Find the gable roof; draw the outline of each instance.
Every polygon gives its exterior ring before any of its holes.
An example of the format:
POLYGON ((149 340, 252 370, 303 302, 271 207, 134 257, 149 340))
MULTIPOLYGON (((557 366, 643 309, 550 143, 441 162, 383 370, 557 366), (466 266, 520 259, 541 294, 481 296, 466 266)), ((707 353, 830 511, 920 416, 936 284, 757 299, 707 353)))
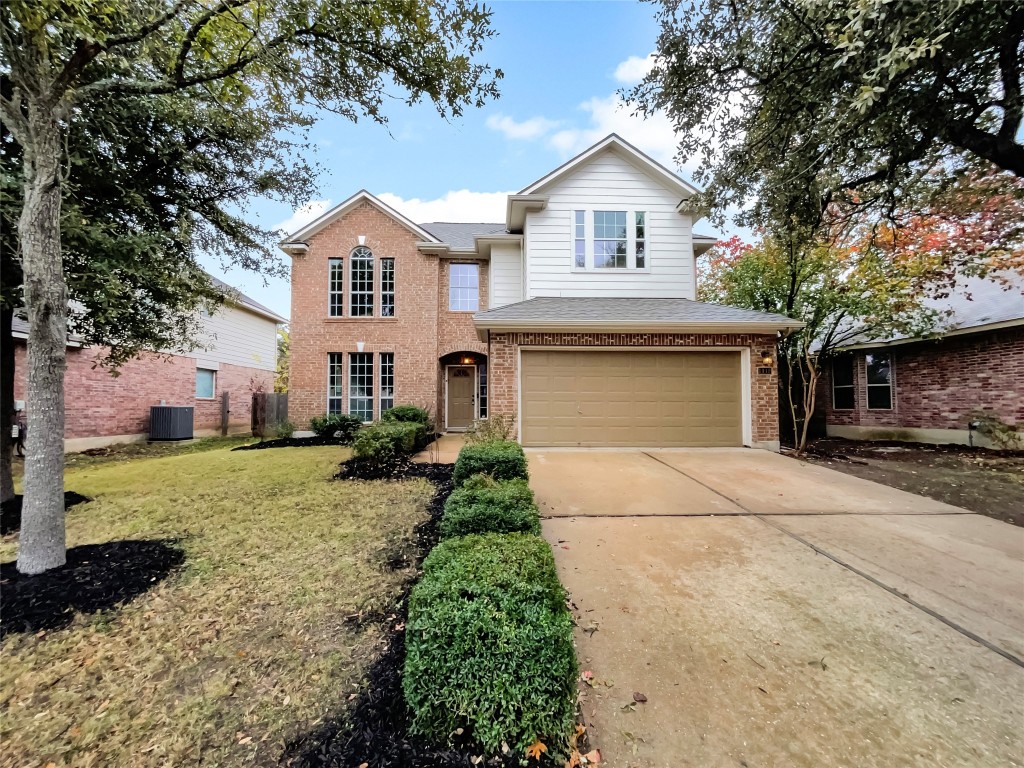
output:
POLYGON ((519 195, 529 195, 540 194, 582 165, 597 156, 609 151, 615 151, 640 170, 649 174, 680 194, 681 198, 686 199, 699 192, 697 188, 685 181, 677 174, 652 158, 613 132, 603 139, 520 191, 519 195))
POLYGON ((211 281, 216 288, 226 295, 228 300, 254 313, 279 323, 288 323, 287 318, 283 317, 267 307, 257 302, 240 291, 212 275, 209 275, 211 281))
POLYGON ((330 209, 316 219, 284 239, 279 245, 283 246, 302 243, 359 205, 365 202, 375 207, 383 213, 391 217, 427 242, 438 242, 436 237, 394 209, 384 203, 363 188, 349 198, 330 209))
POLYGON ((503 234, 507 231, 504 223, 469 223, 447 222, 433 222, 418 225, 436 237, 438 241, 446 243, 454 250, 474 250, 476 246, 475 237, 493 234, 503 234))
POLYGON ((801 328, 803 323, 781 315, 682 299, 597 297, 540 297, 476 313, 473 318, 479 337, 486 339, 486 330, 632 330, 650 332, 673 330, 705 330, 770 333, 801 328))

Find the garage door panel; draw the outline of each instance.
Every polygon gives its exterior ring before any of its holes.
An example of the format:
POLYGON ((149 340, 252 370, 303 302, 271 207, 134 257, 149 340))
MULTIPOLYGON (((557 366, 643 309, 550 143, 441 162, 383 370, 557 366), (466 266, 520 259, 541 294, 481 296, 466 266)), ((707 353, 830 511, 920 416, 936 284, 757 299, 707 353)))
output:
POLYGON ((559 446, 733 446, 742 444, 739 352, 688 352, 522 351, 522 423, 524 444, 559 446))

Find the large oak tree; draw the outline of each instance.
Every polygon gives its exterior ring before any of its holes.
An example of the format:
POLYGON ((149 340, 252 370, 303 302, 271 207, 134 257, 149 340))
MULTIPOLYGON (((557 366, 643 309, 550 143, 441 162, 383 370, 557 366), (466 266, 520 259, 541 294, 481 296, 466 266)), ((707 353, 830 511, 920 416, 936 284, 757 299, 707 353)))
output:
POLYGON ((10 0, 0 6, 1 73, 6 82, 0 94, 0 115, 21 151, 23 201, 17 228, 24 300, 28 319, 28 448, 18 566, 24 573, 40 573, 65 562, 63 487, 64 377, 69 295, 63 260, 61 224, 68 127, 73 119, 89 124, 99 105, 118 100, 185 93, 228 109, 250 107, 272 116, 292 116, 298 104, 325 108, 354 119, 363 116, 385 122, 384 106, 392 88, 400 90, 408 102, 429 98, 443 115, 456 114, 495 95, 498 73, 475 60, 491 33, 489 11, 465 0, 373 0, 366 2, 295 0, 267 3, 256 0, 135 0, 113 4, 102 0, 10 0))

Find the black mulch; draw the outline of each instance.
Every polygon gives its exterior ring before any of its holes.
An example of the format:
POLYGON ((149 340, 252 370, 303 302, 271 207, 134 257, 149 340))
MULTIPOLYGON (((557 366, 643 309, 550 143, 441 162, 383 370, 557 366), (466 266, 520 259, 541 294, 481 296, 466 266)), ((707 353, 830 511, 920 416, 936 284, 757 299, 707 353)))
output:
MULTIPOLYGON (((23 495, 18 495, 0 504, 0 535, 5 535, 20 529, 23 499, 23 495)), ((66 491, 64 497, 65 511, 78 504, 91 501, 91 499, 73 491, 66 491)))
POLYGON ((59 629, 70 624, 76 612, 91 613, 107 610, 141 595, 164 579, 184 561, 184 554, 174 539, 159 540, 126 540, 73 547, 67 550, 67 561, 64 566, 31 577, 18 573, 15 562, 0 564, 0 638, 12 633, 59 629))
MULTIPOLYGON (((282 758, 282 764, 299 768, 329 767, 334 768, 356 768, 364 764, 372 768, 441 768, 473 766, 474 753, 468 749, 447 749, 409 735, 410 712, 406 706, 401 686, 401 677, 405 653, 404 627, 407 616, 407 600, 413 581, 406 584, 396 613, 383 618, 382 627, 385 633, 385 649, 368 671, 363 689, 347 710, 332 716, 311 732, 298 736, 287 745, 282 758)), ((396 479, 422 477, 433 483, 437 489, 429 507, 430 519, 415 528, 414 539, 418 552, 417 566, 439 539, 438 527, 444 504, 454 487, 452 477, 453 465, 405 462, 390 475, 396 479)), ((343 464, 339 479, 361 479, 358 464, 354 469, 343 464)), ((489 766, 517 764, 514 760, 503 761, 492 759, 484 763, 489 766)))
POLYGON ((310 437, 299 437, 277 438, 269 440, 264 440, 256 443, 238 446, 231 451, 256 450, 274 448, 320 446, 338 446, 347 445, 351 441, 344 441, 332 436, 312 436, 310 437))

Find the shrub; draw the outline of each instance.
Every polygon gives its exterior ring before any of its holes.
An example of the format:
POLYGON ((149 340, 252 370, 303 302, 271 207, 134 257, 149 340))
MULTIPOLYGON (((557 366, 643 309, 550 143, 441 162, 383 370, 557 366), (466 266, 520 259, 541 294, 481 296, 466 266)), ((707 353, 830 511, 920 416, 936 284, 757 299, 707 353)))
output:
POLYGON ((460 727, 471 740, 493 754, 499 751, 504 740, 520 755, 536 738, 543 738, 553 750, 565 742, 574 724, 578 668, 573 644, 572 621, 555 570, 550 547, 540 538, 526 534, 487 534, 448 539, 437 546, 424 562, 424 576, 411 593, 406 637, 407 647, 402 689, 413 714, 411 730, 443 742, 460 727))
POLYGON ((353 456, 362 462, 364 469, 371 473, 385 474, 396 466, 398 460, 418 450, 425 442, 425 427, 421 424, 406 422, 377 423, 359 431, 353 442, 353 456))
POLYGON ((440 525, 440 533, 443 538, 479 533, 506 533, 521 532, 539 534, 541 529, 538 509, 534 501, 533 494, 525 480, 495 481, 486 475, 474 475, 448 497, 440 525))
POLYGON ((492 414, 488 418, 476 420, 466 433, 465 438, 467 443, 472 444, 500 441, 510 441, 515 427, 515 416, 507 414, 492 414))
POLYGON ((425 427, 429 427, 431 423, 431 419, 429 414, 426 409, 411 405, 399 405, 384 411, 381 416, 381 420, 385 422, 409 422, 421 424, 425 427))
POLYGON ((363 424, 359 417, 347 414, 327 414, 322 416, 317 416, 310 419, 310 427, 316 435, 323 438, 336 437, 343 443, 350 443, 356 433, 363 424))
POLYGON ((484 443, 465 445, 460 452, 454 468, 454 479, 457 486, 470 477, 481 473, 489 475, 497 480, 528 479, 527 462, 521 446, 517 443, 509 441, 496 441, 484 443))
POLYGON ((291 438, 296 430, 294 423, 288 421, 284 421, 277 425, 275 432, 277 438, 291 438))

